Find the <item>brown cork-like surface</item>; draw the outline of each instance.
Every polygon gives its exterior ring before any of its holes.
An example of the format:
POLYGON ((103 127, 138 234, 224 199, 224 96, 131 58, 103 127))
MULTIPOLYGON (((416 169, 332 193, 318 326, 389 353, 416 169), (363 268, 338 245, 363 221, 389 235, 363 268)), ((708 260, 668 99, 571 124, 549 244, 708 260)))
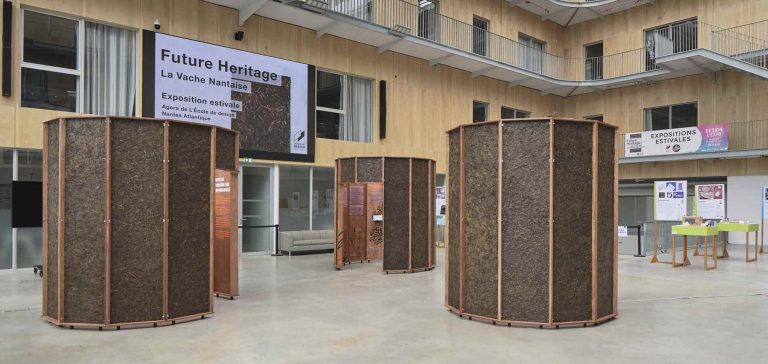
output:
POLYGON ((210 128, 196 125, 172 124, 169 133, 169 206, 168 283, 168 314, 172 318, 209 312, 210 268, 210 212, 211 164, 210 145, 211 133, 210 128))
POLYGON ((460 160, 461 156, 460 141, 460 131, 457 129, 449 133, 448 160, 448 179, 446 183, 448 188, 447 195, 448 204, 447 208, 448 218, 448 240, 446 243, 446 269, 447 273, 446 288, 447 301, 448 305, 457 309, 460 308, 460 252, 459 248, 460 210, 460 160))
POLYGON ((105 119, 89 119, 67 120, 66 125, 64 208, 64 307, 63 318, 64 322, 85 323, 104 323, 105 317, 105 188, 106 184, 105 119))
POLYGON ((355 182, 355 158, 348 158, 346 159, 341 159, 339 164, 341 170, 339 174, 341 179, 340 182, 343 183, 351 183, 355 182))
POLYGON ((58 226, 59 192, 58 188, 59 176, 59 121, 53 121, 43 125, 48 131, 47 146, 47 186, 45 186, 47 194, 47 212, 46 210, 47 239, 45 249, 47 249, 47 259, 45 263, 44 272, 46 276, 46 294, 45 311, 49 317, 58 319, 58 226))
POLYGON ((430 161, 422 159, 413 159, 412 176, 412 211, 411 222, 412 220, 411 243, 412 269, 428 268, 429 264, 429 225, 430 221, 429 210, 430 197, 429 192, 429 165, 430 161))
POLYGON ((506 320, 544 322, 548 321, 549 240, 549 122, 531 121, 503 123, 503 135, 502 212, 502 318, 506 320))
POLYGON ((245 150, 266 151, 280 153, 290 153, 292 140, 290 124, 291 81, 290 77, 282 76, 282 85, 277 85, 255 82, 251 82, 251 93, 244 93, 232 91, 232 100, 242 102, 242 111, 236 112, 236 117, 232 121, 232 128, 240 133, 240 148, 245 150))
POLYGON ((465 217, 465 257, 464 310, 468 313, 489 317, 497 317, 498 295, 498 176, 498 123, 468 127, 464 131, 464 144, 465 156, 464 165, 465 217))
POLYGON ((614 246, 615 233, 614 226, 614 202, 616 197, 614 188, 615 174, 615 129, 601 126, 598 130, 598 184, 597 235, 597 301, 598 317, 603 317, 613 313, 613 294, 615 288, 613 284, 615 247, 614 246))
MULTIPOLYGON (((432 229, 432 238, 429 243, 431 251, 431 258, 430 265, 434 266, 436 261, 436 246, 435 241, 437 241, 436 234, 436 226, 437 222, 435 217, 439 211, 437 212, 435 211, 436 207, 434 205, 432 208, 430 224, 431 224, 430 228, 432 229)), ((429 201, 435 201, 436 197, 436 162, 431 160, 432 169, 432 173, 430 176, 432 184, 431 196, 429 201)))
POLYGON ((110 322, 115 323, 138 322, 162 319, 163 311, 163 182, 164 178, 163 123, 112 119, 111 195, 110 290, 110 322))
POLYGON ((217 129, 216 142, 216 169, 232 170, 231 171, 236 169, 235 156, 235 150, 237 134, 234 132, 221 129, 217 129))
POLYGON ((554 238, 553 265, 553 321, 558 322, 588 320, 592 318, 591 300, 592 280, 591 260, 592 234, 591 224, 592 218, 592 124, 575 122, 556 121, 554 135, 554 194, 553 205, 554 221, 553 232, 554 238))
POLYGON ((357 182, 382 182, 382 162, 381 158, 358 158, 358 171, 357 182))
POLYGON ((408 211, 409 159, 397 158, 385 158, 384 202, 384 249, 383 270, 407 270, 409 266, 409 244, 408 240, 409 226, 408 211))

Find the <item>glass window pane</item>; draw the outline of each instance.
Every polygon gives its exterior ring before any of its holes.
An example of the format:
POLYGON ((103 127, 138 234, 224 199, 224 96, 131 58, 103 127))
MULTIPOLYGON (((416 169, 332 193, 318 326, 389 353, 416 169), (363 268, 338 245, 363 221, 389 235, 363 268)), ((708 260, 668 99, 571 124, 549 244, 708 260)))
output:
POLYGON ((309 209, 309 167, 297 166, 285 166, 280 166, 279 175, 279 222, 281 231, 309 230, 309 222, 310 218, 309 209))
POLYGON ((473 102, 473 122, 480 122, 487 121, 487 104, 482 102, 474 101, 473 102))
POLYGON ((317 106, 322 107, 336 109, 340 110, 343 109, 343 75, 320 71, 317 71, 317 106))
POLYGON ((73 112, 77 112, 77 76, 34 69, 23 68, 21 80, 21 106, 26 107, 73 112))
POLYGON ((514 119, 515 117, 515 110, 511 108, 503 107, 501 109, 501 118, 504 119, 514 119))
POLYGON ((36 265, 42 265, 42 227, 34 227, 32 228, 17 228, 17 268, 30 268, 36 265))
POLYGON ((23 56, 25 62, 72 69, 77 69, 78 27, 78 21, 29 11, 24 11, 24 27, 23 56))
POLYGON ((18 162, 18 181, 35 181, 42 182, 42 152, 32 150, 28 151, 22 150, 17 150, 18 162))
POLYGON ((343 118, 342 114, 317 110, 316 115, 316 132, 318 138, 322 138, 339 140, 339 132, 343 118))
POLYGON ((530 116, 530 112, 523 111, 517 110, 516 113, 516 118, 529 118, 530 116))
POLYGON ((645 122, 647 131, 664 130, 669 129, 670 125, 669 120, 669 107, 665 106, 646 110, 646 120, 645 122))
POLYGON ((373 103, 373 84, 372 80, 359 78, 349 76, 349 107, 347 111, 347 115, 346 122, 342 123, 344 128, 343 135, 344 140, 367 143, 371 143, 372 127, 373 103))
POLYGON ((313 193, 312 230, 333 230, 334 226, 333 222, 334 214, 334 168, 322 168, 318 167, 313 169, 313 193))
POLYGON ((697 126, 697 106, 696 102, 691 104, 677 105, 671 107, 672 111, 672 123, 671 127, 674 128, 692 127, 697 126))
POLYGON ((135 112, 136 78, 136 64, 135 60, 136 46, 136 32, 125 29, 100 24, 85 22, 85 33, 84 86, 84 113, 104 115, 132 116, 135 112))
POLYGON ((0 149, 0 153, 2 153, 2 158, 0 158, 0 269, 8 269, 12 268, 12 254, 11 201, 11 188, 13 161, 13 151, 10 149, 0 149))

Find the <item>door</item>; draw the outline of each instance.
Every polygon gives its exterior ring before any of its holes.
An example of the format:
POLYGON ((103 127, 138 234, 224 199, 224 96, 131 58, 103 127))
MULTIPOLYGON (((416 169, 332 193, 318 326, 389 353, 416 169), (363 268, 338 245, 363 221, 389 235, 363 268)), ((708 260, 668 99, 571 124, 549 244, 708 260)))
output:
POLYGON ((600 42, 595 44, 585 46, 585 80, 603 80, 603 43, 600 42))
POLYGON ((489 23, 487 20, 477 17, 473 17, 473 32, 472 36, 473 48, 473 53, 484 56, 487 55, 487 43, 488 37, 489 23))
POLYGON ((242 166, 240 174, 241 218, 239 239, 240 239, 241 254, 269 254, 274 243, 275 235, 275 229, 268 226, 273 225, 273 203, 272 168, 264 166, 242 166))
POLYGON ((421 0, 419 6, 418 31, 419 37, 435 41, 438 41, 438 31, 439 17, 438 2, 434 0, 421 0))

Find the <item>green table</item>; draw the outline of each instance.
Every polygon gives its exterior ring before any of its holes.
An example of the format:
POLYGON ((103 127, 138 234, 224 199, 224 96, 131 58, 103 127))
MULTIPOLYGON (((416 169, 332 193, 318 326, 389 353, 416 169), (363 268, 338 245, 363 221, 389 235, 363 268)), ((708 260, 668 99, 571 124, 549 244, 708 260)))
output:
MULTIPOLYGON (((746 262, 756 261, 758 254, 758 246, 757 242, 758 240, 759 224, 750 224, 728 223, 721 223, 716 226, 719 230, 727 233, 734 232, 742 232, 746 234, 746 262), (755 257, 750 259, 749 254, 749 233, 754 233, 755 239, 755 257)), ((723 251, 724 255, 728 255, 727 254, 724 243, 723 251)))
POLYGON ((673 267, 687 266, 691 264, 688 258, 687 249, 688 251, 688 236, 704 237, 704 255, 705 261, 704 270, 717 269, 717 238, 719 231, 717 227, 713 227, 697 225, 676 225, 672 227, 672 263, 673 267), (678 235, 683 236, 683 262, 678 264, 675 259, 675 242, 678 235), (707 259, 709 255, 706 251, 708 238, 712 240, 712 257, 715 264, 709 268, 707 259))

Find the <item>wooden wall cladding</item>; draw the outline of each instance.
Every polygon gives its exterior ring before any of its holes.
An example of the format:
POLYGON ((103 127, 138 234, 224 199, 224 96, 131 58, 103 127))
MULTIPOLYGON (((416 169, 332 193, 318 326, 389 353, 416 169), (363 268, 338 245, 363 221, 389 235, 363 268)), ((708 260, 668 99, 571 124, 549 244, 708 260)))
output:
POLYGON ((537 120, 527 119, 469 124, 448 131, 448 235, 446 265, 446 305, 452 312, 489 322, 534 327, 586 326, 601 323, 616 317, 616 200, 616 129, 612 126, 592 121, 548 118, 537 120))
POLYGON ((58 119, 44 123, 44 217, 44 260, 43 315, 46 320, 60 326, 100 328, 169 323, 199 317, 212 313, 212 280, 213 172, 217 165, 237 169, 237 134, 221 129, 204 125, 151 119, 91 117, 58 119), (231 153, 231 156, 217 158, 217 153, 231 153))
POLYGON ((342 243, 336 243, 334 264, 337 269, 350 262, 359 261, 383 260, 383 271, 388 272, 412 272, 430 270, 435 266, 435 254, 433 241, 435 220, 434 211, 435 161, 415 158, 380 157, 360 157, 336 159, 337 171, 337 211, 336 236, 343 236, 342 243), (353 188, 366 187, 367 209, 361 219, 353 213, 350 207, 354 203, 341 201, 353 188), (352 240, 357 238, 351 224, 357 228, 366 223, 366 250, 363 256, 357 253, 352 240), (383 214, 383 222, 373 222, 373 215, 383 214), (354 224, 349 223, 352 218, 358 219, 354 224))

